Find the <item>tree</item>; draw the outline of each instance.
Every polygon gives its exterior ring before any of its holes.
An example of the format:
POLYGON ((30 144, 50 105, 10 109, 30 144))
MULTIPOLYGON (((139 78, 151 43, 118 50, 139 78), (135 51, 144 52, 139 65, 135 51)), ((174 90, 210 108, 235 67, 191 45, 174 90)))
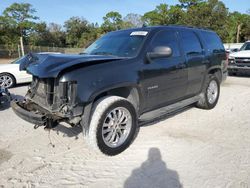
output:
POLYGON ((23 37, 26 37, 33 28, 35 24, 34 21, 38 19, 39 18, 33 15, 36 11, 37 10, 33 9, 31 4, 27 3, 13 3, 12 5, 6 8, 3 12, 3 16, 4 20, 10 28, 12 28, 18 31, 19 32, 21 48, 22 48, 22 55, 24 55, 23 42, 23 37))
POLYGON ((132 28, 133 27, 142 27, 143 25, 142 16, 138 14, 130 13, 131 14, 127 14, 123 19, 123 21, 130 24, 132 28))
POLYGON ((78 17, 71 17, 70 19, 65 22, 64 27, 66 31, 66 43, 73 47, 74 46, 78 46, 79 39, 81 38, 83 33, 89 33, 90 31, 90 25, 88 21, 86 19, 78 17))
POLYGON ((184 15, 184 11, 178 6, 170 6, 170 7, 166 4, 161 4, 155 8, 155 10, 145 13, 142 18, 147 25, 160 25, 177 24, 182 24, 183 17, 184 15))
POLYGON ((93 24, 91 24, 89 28, 89 32, 82 33, 80 40, 79 38, 78 46, 84 48, 86 48, 88 46, 94 41, 102 35, 103 33, 102 29, 97 25, 93 24))
POLYGON ((123 28, 123 23, 121 14, 120 14, 117 12, 112 11, 108 13, 103 17, 104 22, 101 26, 102 29, 104 33, 112 31, 118 30, 123 28))
POLYGON ((228 33, 227 42, 244 42, 244 41, 249 39, 250 37, 250 15, 246 14, 242 14, 238 12, 234 12, 229 14, 227 27, 228 33))
POLYGON ((17 47, 16 45, 19 41, 19 35, 18 31, 14 28, 10 26, 6 20, 6 18, 2 16, 0 16, 0 40, 1 44, 4 44, 6 49, 8 50, 8 55, 11 56, 14 51, 15 51, 17 47))
POLYGON ((29 38, 29 43, 30 45, 43 46, 64 47, 66 42, 66 37, 61 25, 55 23, 51 23, 47 25, 45 22, 40 23, 36 24, 35 30, 36 31, 32 33, 29 38))
POLYGON ((225 40, 228 34, 226 27, 228 15, 228 10, 225 6, 224 3, 218 0, 207 0, 209 1, 200 2, 193 6, 187 8, 185 18, 184 16, 184 21, 185 25, 187 25, 199 27, 208 28, 217 32, 223 40, 225 40))

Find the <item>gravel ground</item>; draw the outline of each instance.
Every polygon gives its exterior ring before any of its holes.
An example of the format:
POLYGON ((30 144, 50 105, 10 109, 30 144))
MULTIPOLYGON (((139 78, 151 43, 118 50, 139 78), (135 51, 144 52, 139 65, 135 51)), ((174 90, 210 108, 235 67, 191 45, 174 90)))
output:
MULTIPOLYGON (((209 187, 244 188, 250 187, 250 104, 250 78, 236 77, 229 77, 222 86, 220 99, 215 109, 209 111, 192 108, 187 109, 173 116, 154 123, 144 125, 134 143, 123 153, 114 157, 106 157, 92 153, 86 146, 83 140, 80 128, 73 128, 61 125, 49 133, 40 128, 34 130, 32 125, 18 118, 10 108, 0 111, 0 187, 121 187, 180 187, 205 188, 209 187)), ((25 95, 27 86, 20 86, 10 91, 18 96, 25 95)))

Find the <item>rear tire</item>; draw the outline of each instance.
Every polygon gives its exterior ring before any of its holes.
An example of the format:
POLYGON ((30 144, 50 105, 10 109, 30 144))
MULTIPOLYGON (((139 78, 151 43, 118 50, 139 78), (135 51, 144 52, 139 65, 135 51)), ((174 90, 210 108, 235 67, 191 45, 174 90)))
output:
POLYGON ((202 92, 200 95, 201 98, 200 99, 196 104, 196 105, 198 108, 207 109, 213 109, 216 105, 218 101, 220 93, 220 83, 218 79, 215 75, 211 75, 210 73, 207 78, 202 92))
POLYGON ((89 130, 85 134, 85 138, 89 146, 96 151, 111 156, 116 155, 124 151, 133 141, 139 130, 139 126, 137 124, 137 118, 136 111, 133 105, 129 101, 124 98, 116 96, 108 96, 110 97, 105 97, 98 100, 93 106, 90 121, 89 130))

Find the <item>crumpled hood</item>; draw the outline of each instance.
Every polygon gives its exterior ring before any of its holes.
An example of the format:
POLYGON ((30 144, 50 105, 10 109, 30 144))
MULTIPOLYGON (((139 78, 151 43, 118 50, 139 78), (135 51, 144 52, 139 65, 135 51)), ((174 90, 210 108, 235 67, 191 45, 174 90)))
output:
POLYGON ((124 59, 125 58, 109 56, 95 55, 79 55, 57 54, 29 54, 21 61, 19 69, 21 70, 25 70, 29 73, 40 78, 46 78, 57 77, 61 71, 76 65, 88 66, 101 63, 107 62, 124 59))
POLYGON ((246 58, 250 58, 250 50, 245 50, 241 51, 230 54, 230 57, 239 57, 246 58))

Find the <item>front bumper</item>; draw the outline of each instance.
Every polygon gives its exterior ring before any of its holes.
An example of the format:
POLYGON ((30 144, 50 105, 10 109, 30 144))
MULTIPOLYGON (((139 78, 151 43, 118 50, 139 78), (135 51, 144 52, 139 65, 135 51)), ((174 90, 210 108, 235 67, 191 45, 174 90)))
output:
POLYGON ((228 71, 231 72, 236 73, 237 72, 246 73, 250 73, 250 67, 248 66, 243 66, 229 65, 228 67, 228 71))
POLYGON ((41 114, 36 114, 35 112, 31 111, 30 111, 24 107, 23 102, 19 101, 11 101, 11 105, 12 109, 15 113, 18 116, 24 120, 33 124, 41 126, 46 126, 47 119, 45 115, 41 114))
POLYGON ((228 68, 228 70, 238 69, 239 70, 250 70, 250 67, 248 66, 239 66, 233 65, 229 65, 228 68))

